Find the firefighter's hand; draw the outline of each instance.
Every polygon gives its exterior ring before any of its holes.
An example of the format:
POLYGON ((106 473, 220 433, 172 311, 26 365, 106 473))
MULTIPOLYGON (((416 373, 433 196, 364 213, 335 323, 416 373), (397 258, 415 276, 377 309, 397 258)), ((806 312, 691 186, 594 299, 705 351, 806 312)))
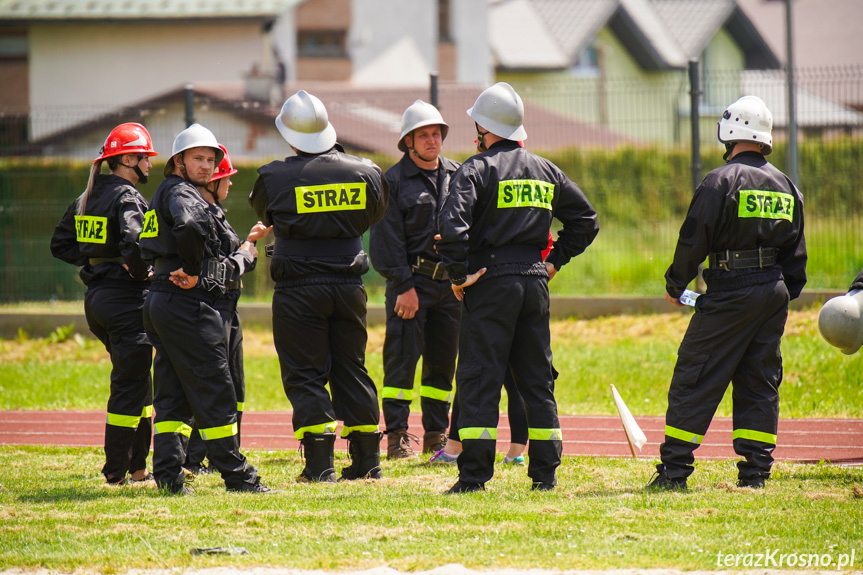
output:
POLYGON ((395 305, 395 312, 401 319, 408 320, 414 318, 419 308, 418 296, 414 287, 399 295, 398 296, 395 305))
POLYGON ((670 303, 677 307, 684 307, 684 303, 683 305, 677 298, 672 297, 666 290, 665 295, 665 299, 670 303))
MULTIPOLYGON (((439 241, 441 239, 441 235, 439 234, 435 234, 433 237, 434 241, 436 242, 439 241)), ((435 253, 438 253, 437 247, 435 242, 433 245, 433 246, 435 253)))
POLYGON ((557 272, 557 270, 554 266, 554 265, 548 262, 544 262, 549 276, 549 281, 551 281, 555 276, 557 272))
POLYGON ((182 289, 190 289, 196 287, 198 280, 198 276, 190 276, 184 272, 182 268, 180 268, 170 273, 169 280, 182 289))
POLYGON ((466 276, 466 280, 463 284, 459 285, 452 284, 452 289, 455 296, 458 301, 462 301, 464 297, 464 289, 474 284, 487 270, 487 268, 482 268, 474 273, 466 276))
POLYGON ((251 229, 245 241, 254 242, 264 237, 268 236, 271 230, 272 230, 272 226, 267 227, 259 220, 251 229))

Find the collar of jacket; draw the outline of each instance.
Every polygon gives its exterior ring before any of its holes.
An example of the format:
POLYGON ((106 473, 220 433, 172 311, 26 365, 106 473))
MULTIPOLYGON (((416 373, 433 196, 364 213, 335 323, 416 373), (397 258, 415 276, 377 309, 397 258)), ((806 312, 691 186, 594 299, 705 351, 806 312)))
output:
MULTIPOLYGON (((404 153, 399 162, 402 168, 403 174, 408 177, 414 177, 420 174, 422 170, 417 166, 409 156, 409 153, 404 153)), ((457 168, 457 163, 441 155, 438 156, 441 165, 442 165, 447 172, 454 172, 457 168)))

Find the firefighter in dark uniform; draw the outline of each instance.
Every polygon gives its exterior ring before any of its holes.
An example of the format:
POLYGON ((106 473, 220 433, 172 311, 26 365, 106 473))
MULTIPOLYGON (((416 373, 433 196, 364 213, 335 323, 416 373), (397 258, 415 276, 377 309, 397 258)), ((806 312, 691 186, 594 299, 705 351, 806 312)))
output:
POLYGON ((432 104, 417 100, 404 111, 398 148, 405 154, 385 175, 389 193, 388 207, 385 217, 370 229, 370 254, 373 266, 386 280, 386 333, 383 350, 384 378, 382 392, 382 404, 388 442, 387 459, 414 458, 415 454, 409 442, 408 425, 417 361, 423 357, 420 397, 424 432, 422 453, 436 453, 446 445, 452 386, 457 352, 461 304, 453 294, 444 268, 434 248, 439 202, 447 190, 451 176, 460 164, 439 155, 449 127, 432 104))
POLYGON ((369 270, 368 257, 362 248, 362 234, 386 212, 387 196, 380 169, 370 161, 343 153, 322 101, 302 90, 287 99, 274 123, 297 155, 262 166, 249 200, 263 224, 272 225, 275 238, 270 269, 275 283, 273 302, 273 337, 280 363, 284 389, 293 409, 293 429, 304 450, 305 466, 297 480, 315 482, 335 482, 334 445, 337 420, 343 420, 342 436, 348 439, 352 464, 342 471, 342 479, 380 478, 380 416, 376 388, 365 367, 367 298, 361 276, 369 270))
POLYGON ((436 244, 447 269, 456 297, 464 302, 456 380, 460 414, 458 424, 463 451, 458 458, 459 480, 447 493, 478 492, 493 475, 501 386, 509 368, 526 405, 529 429, 528 474, 537 490, 554 489, 563 446, 554 393, 554 372, 550 343, 548 282, 560 268, 588 247, 598 232, 596 213, 582 191, 558 167, 518 145, 527 135, 523 126, 524 108, 520 98, 508 83, 498 83, 482 92, 468 114, 475 122, 480 149, 487 150, 468 159, 454 175, 440 215, 440 239, 436 244), (552 216, 564 225, 544 263, 541 254, 547 245, 552 216))
POLYGON ((51 243, 52 255, 64 261, 81 267, 80 276, 87 288, 84 305, 86 318, 91 331, 105 346, 112 360, 111 384, 105 433, 105 464, 102 470, 107 482, 114 485, 151 478, 146 469, 152 434, 152 386, 151 375, 152 349, 143 326, 142 311, 150 268, 143 260, 138 242, 148 204, 134 186, 138 183, 146 183, 151 165, 149 158, 156 155, 149 132, 140 124, 124 123, 113 129, 106 140, 99 157, 94 160, 86 190, 70 206, 56 228, 51 243), (100 174, 103 161, 107 162, 111 175, 100 174))
POLYGON ((693 469, 693 452, 699 445, 730 382, 733 387, 733 447, 744 460, 738 463, 738 486, 761 488, 770 474, 776 442, 779 407, 778 389, 782 378, 780 343, 787 317, 789 300, 799 297, 806 281, 806 252, 804 236, 802 196, 790 179, 765 160, 772 148, 772 115, 759 98, 747 95, 728 107, 718 124, 718 139, 727 147, 727 164, 710 172, 696 190, 680 233, 673 261, 666 273, 666 299, 677 306, 682 292, 696 276, 698 265, 707 258, 709 267, 704 272, 708 292, 697 299, 695 312, 681 344, 669 391, 664 444, 660 447, 661 461, 650 489, 683 489, 693 469))
MULTIPOLYGON (((241 425, 245 399, 245 383, 243 359, 243 333, 237 306, 242 290, 242 277, 255 268, 258 253, 254 243, 269 233, 270 229, 259 222, 252 227, 244 242, 239 237, 226 218, 226 211, 221 204, 228 196, 232 183, 230 177, 237 173, 224 146, 219 144, 224 156, 208 184, 201 192, 208 203, 215 222, 220 243, 219 260, 226 265, 225 280, 226 293, 217 299, 214 305, 221 315, 228 338, 228 362, 237 402, 237 443, 241 444, 241 425)), ((200 435, 198 428, 194 426, 189 440, 184 468, 195 474, 207 474, 211 471, 204 461, 207 455, 206 445, 200 435)))
POLYGON ((197 425, 206 445, 211 464, 220 471, 228 490, 260 493, 270 491, 260 481, 257 472, 240 452, 237 434, 237 402, 230 371, 225 326, 215 304, 225 293, 226 265, 219 260, 220 241, 214 216, 200 189, 205 188, 223 155, 213 134, 201 125, 194 124, 176 136, 165 170, 166 176, 153 197, 152 208, 147 214, 141 244, 144 256, 154 262, 154 274, 144 308, 144 322, 155 349, 154 376, 155 397, 154 474, 158 486, 173 493, 187 493, 183 468, 188 440, 193 424, 197 425))

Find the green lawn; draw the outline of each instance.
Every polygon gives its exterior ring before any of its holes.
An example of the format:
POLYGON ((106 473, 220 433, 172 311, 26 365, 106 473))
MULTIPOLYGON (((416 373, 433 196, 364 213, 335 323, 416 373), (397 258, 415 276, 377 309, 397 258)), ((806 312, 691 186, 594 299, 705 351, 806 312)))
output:
MULTIPOLYGON (((219 478, 204 475, 194 482, 195 496, 164 496, 151 487, 104 488, 98 472, 102 458, 101 449, 4 446, 0 448, 0 569, 15 567, 114 573, 132 569, 276 566, 286 568, 363 570, 380 565, 402 570, 425 570, 454 562, 480 570, 499 568, 591 569, 636 568, 718 569, 717 559, 732 554, 768 553, 829 555, 836 563, 855 550, 858 569, 863 553, 863 471, 829 466, 778 465, 767 487, 759 492, 733 487, 736 469, 731 461, 700 462, 686 493, 647 493, 641 489, 651 476, 651 464, 641 461, 566 457, 559 471, 560 487, 552 492, 531 492, 524 468, 498 470, 485 493, 450 496, 440 494, 455 481, 456 468, 406 462, 383 462, 384 480, 318 485, 298 484, 292 479, 302 466, 298 452, 248 450, 248 455, 268 484, 284 491, 269 495, 227 494, 219 478), (247 555, 191 556, 191 548, 245 547, 247 555)), ((347 464, 346 455, 338 453, 337 468, 347 464)))
MULTIPOLYGON (((402 570, 425 570, 455 562, 475 569, 512 568, 585 569, 632 568, 725 569, 717 560, 738 561, 737 570, 756 560, 755 554, 793 555, 796 562, 813 555, 847 563, 851 551, 863 562, 863 469, 778 463, 765 491, 756 492, 734 488, 736 469, 733 461, 698 461, 688 493, 644 493, 656 462, 566 457, 559 471, 559 489, 548 493, 531 492, 524 468, 498 469, 485 494, 441 495, 456 479, 456 468, 409 462, 383 462, 383 481, 304 486, 293 481, 303 464, 297 451, 247 450, 248 457, 270 486, 284 491, 268 496, 227 494, 219 478, 205 475, 194 482, 196 495, 184 498, 161 495, 152 485, 105 488, 99 473, 103 456, 100 448, 0 446, 0 568, 79 570, 113 573, 133 569, 277 566, 291 568, 360 570, 383 565, 402 570), (190 549, 233 546, 248 549, 245 555, 191 556, 190 549)), ((552 322, 560 412, 574 414, 614 414, 609 383, 621 390, 635 415, 663 415, 667 388, 687 316, 673 313, 552 322)), ((104 409, 110 366, 102 346, 86 336, 58 331, 53 338, 0 340, 0 409, 104 409)), ((861 355, 845 356, 825 343, 817 333, 815 310, 791 313, 783 346, 785 369, 781 410, 784 417, 862 417, 859 384, 863 379, 861 355)), ((247 410, 288 410, 269 331, 246 331, 247 410)), ((367 364, 374 380, 380 383, 383 328, 370 329, 367 364)), ((730 400, 726 396, 718 415, 730 415, 730 400)), ((346 453, 337 452, 337 470, 348 463, 346 453)))

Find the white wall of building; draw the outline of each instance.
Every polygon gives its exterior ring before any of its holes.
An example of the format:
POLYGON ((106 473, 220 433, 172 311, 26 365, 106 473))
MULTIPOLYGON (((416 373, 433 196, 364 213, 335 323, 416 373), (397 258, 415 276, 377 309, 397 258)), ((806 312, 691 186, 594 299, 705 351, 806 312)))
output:
POLYGON ((352 11, 352 25, 349 33, 348 48, 353 68, 353 83, 359 85, 428 86, 430 72, 437 69, 437 0, 353 0, 352 11))
MULTIPOLYGON (((450 0, 451 18, 450 31, 456 46, 456 70, 458 82, 486 87, 493 83, 494 69, 491 52, 488 0, 450 0)), ((511 31, 498 31, 511 37, 517 42, 518 34, 511 31)))
POLYGON ((223 23, 191 23, 142 23, 124 22, 33 25, 30 29, 30 97, 33 110, 32 137, 41 137, 127 104, 138 102, 189 83, 242 81, 255 64, 260 66, 263 54, 261 25, 255 22, 223 23), (57 119, 55 112, 68 110, 67 119, 57 119), (40 112, 49 112, 50 120, 40 118, 40 112))

